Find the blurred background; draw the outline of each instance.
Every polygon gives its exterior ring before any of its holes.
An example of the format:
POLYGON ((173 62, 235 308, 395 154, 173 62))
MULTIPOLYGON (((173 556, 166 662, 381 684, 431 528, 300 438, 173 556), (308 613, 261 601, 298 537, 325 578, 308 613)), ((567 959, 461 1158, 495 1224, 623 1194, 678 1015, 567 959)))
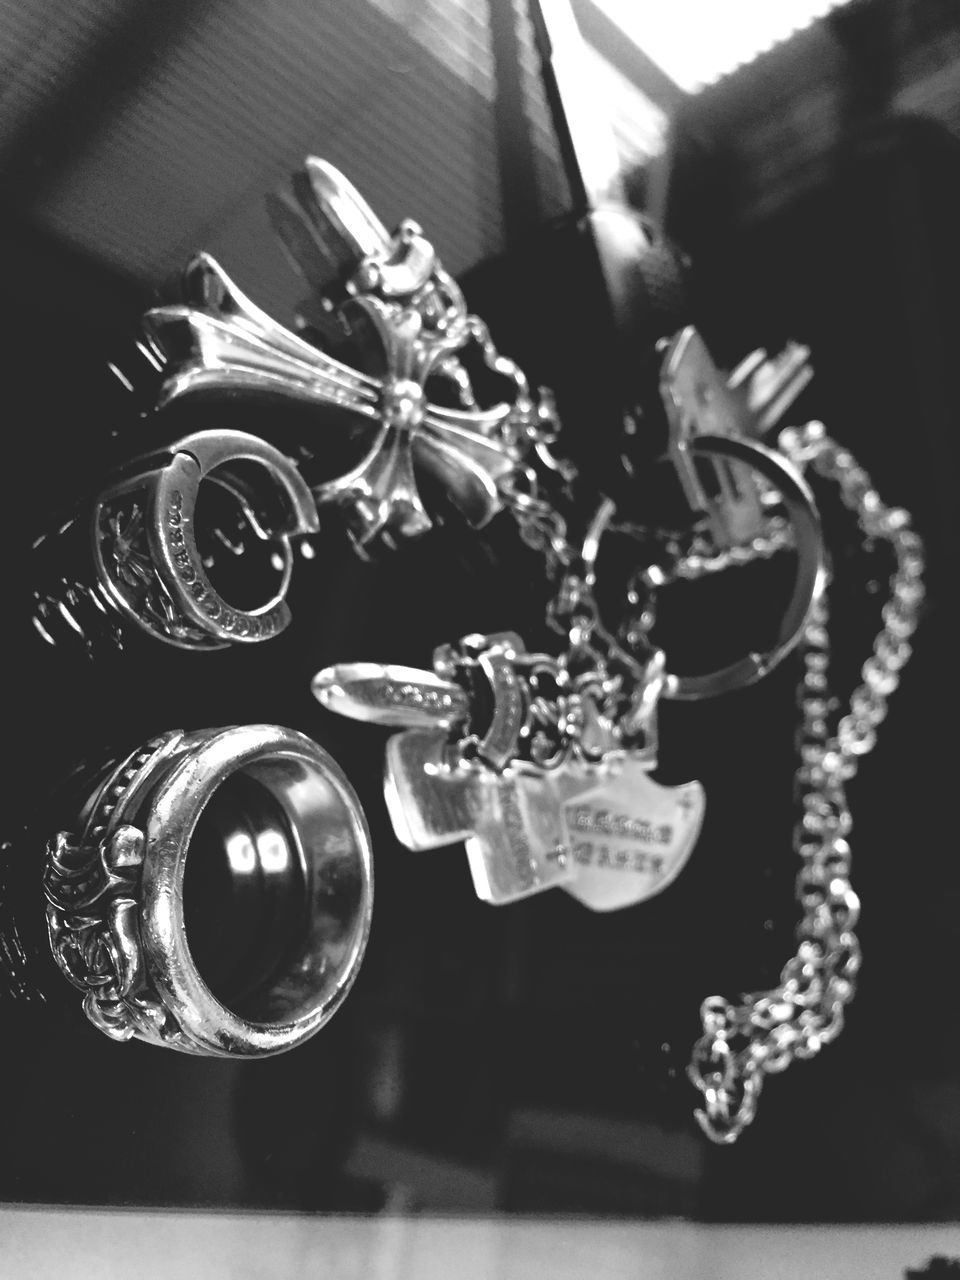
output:
MULTIPOLYGON (((960 1210, 960 1040, 954 1008, 960 890, 953 803, 954 653, 960 165, 960 12, 953 0, 693 4, 573 0, 582 42, 567 108, 592 107, 616 148, 609 177, 621 204, 667 233, 677 253, 653 240, 630 287, 631 321, 613 335, 585 230, 586 193, 571 162, 526 0, 167 0, 4 0, 0 5, 0 235, 3 384, 7 393, 6 574, 14 594, 0 903, 3 932, 4 1144, 0 1189, 3 1201, 458 1213, 577 1213, 747 1221, 952 1221, 960 1210), (97 665, 47 647, 29 627, 29 542, 140 440, 139 399, 126 388, 137 322, 198 248, 211 252, 248 296, 287 325, 307 291, 271 230, 263 202, 311 153, 340 166, 388 226, 415 217, 507 353, 558 393, 566 450, 601 487, 654 447, 654 411, 628 448, 622 439, 623 333, 648 375, 655 338, 693 321, 723 367, 793 338, 810 346, 816 374, 792 420, 817 417, 861 459, 887 503, 908 507, 929 548, 929 596, 915 651, 878 746, 852 788, 854 884, 864 901, 862 982, 844 1034, 820 1056, 768 1081, 757 1120, 734 1148, 711 1147, 691 1119, 698 1096, 684 1077, 702 998, 771 986, 793 947, 794 661, 754 688, 706 704, 666 706, 661 715, 661 777, 704 781, 709 818, 688 868, 663 896, 613 917, 594 917, 560 893, 494 910, 474 898, 462 849, 412 855, 394 842, 381 799, 383 732, 327 717, 308 696, 309 676, 328 662, 365 659, 427 665, 433 646, 473 630, 518 629, 538 643, 546 595, 536 561, 495 528, 483 544, 451 521, 385 563, 359 564, 339 529, 329 529, 293 584, 294 627, 272 644, 201 656, 138 646, 97 665), (311 733, 347 768, 368 812, 376 844, 377 898, 370 949, 348 1005, 307 1047, 264 1063, 197 1060, 100 1037, 44 956, 39 872, 57 778, 110 743, 131 747, 168 727, 277 722, 311 733)), ((847 695, 878 624, 877 568, 857 548, 856 530, 824 509, 843 595, 837 693, 847 695)), ((240 404, 171 416, 169 429, 226 424, 277 434, 298 428, 240 404)))

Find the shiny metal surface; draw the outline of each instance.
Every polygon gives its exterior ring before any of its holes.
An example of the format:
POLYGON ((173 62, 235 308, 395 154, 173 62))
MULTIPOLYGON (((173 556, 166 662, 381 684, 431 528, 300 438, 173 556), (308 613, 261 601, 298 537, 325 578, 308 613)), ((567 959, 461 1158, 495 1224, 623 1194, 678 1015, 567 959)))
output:
POLYGON ((289 459, 265 442, 244 432, 220 430, 196 432, 177 441, 163 455, 134 459, 116 480, 108 481, 93 503, 89 548, 79 548, 81 561, 92 553, 92 563, 70 565, 65 536, 81 529, 82 517, 75 517, 36 544, 35 552, 52 573, 52 584, 35 588, 35 623, 43 636, 55 644, 67 627, 71 639, 80 638, 91 651, 105 638, 122 643, 118 620, 125 620, 154 638, 183 649, 204 650, 268 639, 282 632, 291 618, 285 599, 292 569, 291 538, 317 531, 317 514, 310 492, 289 459), (267 602, 253 609, 234 608, 214 586, 197 542, 196 506, 204 481, 228 491, 237 502, 247 528, 281 560, 280 582, 267 602), (263 515, 265 507, 280 514, 263 515))
POLYGON ((703 786, 696 781, 669 788, 650 778, 651 763, 626 757, 598 787, 566 804, 565 811, 570 837, 570 854, 577 871, 566 891, 593 911, 614 911, 644 901, 666 889, 681 872, 697 842, 705 813, 706 797, 703 786))
POLYGON ((469 701, 463 689, 452 680, 445 680, 433 672, 400 666, 369 663, 339 664, 315 675, 312 686, 314 694, 322 705, 350 718, 379 724, 447 728, 465 722, 469 712, 469 701))
MULTIPOLYGON (((620 532, 641 532, 650 555, 653 547, 666 547, 666 564, 654 559, 639 566, 624 603, 623 615, 609 629, 603 626, 594 597, 599 547, 616 514, 615 504, 597 494, 595 514, 579 546, 573 545, 567 524, 540 478, 528 467, 523 488, 508 480, 501 488, 524 541, 544 556, 546 575, 558 585, 549 611, 556 629, 564 631, 567 617, 586 620, 585 633, 597 640, 614 666, 628 666, 635 653, 633 687, 645 687, 636 674, 658 651, 649 634, 656 621, 656 590, 679 578, 692 579, 735 565, 747 564, 789 547, 798 557, 793 589, 771 646, 699 676, 664 674, 661 693, 670 699, 699 700, 752 684, 777 666, 799 643, 807 618, 824 585, 824 551, 819 516, 809 486, 784 454, 755 440, 762 427, 780 416, 809 379, 805 349, 793 345, 774 362, 756 352, 726 381, 715 367, 697 331, 688 327, 665 347, 661 384, 671 426, 671 456, 696 522, 692 534, 617 523, 620 532), (705 465, 715 470, 719 492, 708 496, 697 468, 705 465)), ((574 469, 543 454, 540 459, 572 485, 577 479, 574 469)))
MULTIPOLYGON (((508 769, 498 772, 482 764, 449 759, 442 736, 414 728, 391 738, 387 743, 384 793, 397 837, 412 850, 428 850, 464 841, 477 896, 493 905, 503 905, 556 886, 566 885, 574 876, 562 806, 550 778, 508 769)), ((571 781, 574 794, 592 788, 592 780, 583 775, 571 781)))
MULTIPOLYGON (((184 303, 150 310, 145 325, 168 362, 158 408, 195 395, 243 390, 321 408, 345 410, 369 427, 364 460, 342 475, 313 485, 317 504, 342 507, 359 546, 421 534, 433 524, 419 495, 418 471, 441 482, 470 523, 482 527, 503 507, 500 487, 548 431, 521 369, 497 352, 482 321, 468 313, 463 295, 417 224, 407 220, 385 241, 378 220, 353 187, 332 165, 310 159, 293 192, 300 199, 282 204, 281 234, 309 280, 317 274, 316 260, 336 255, 329 245, 331 227, 343 247, 354 249, 353 271, 337 298, 345 333, 361 319, 377 335, 386 371, 381 378, 348 366, 280 325, 248 299, 209 255, 199 254, 184 274, 184 303), (464 357, 474 349, 481 363, 509 386, 509 398, 481 407, 464 357), (434 401, 435 388, 451 403, 434 401)), ((323 452, 322 432, 333 428, 319 417, 315 455, 323 452)))
POLYGON ((44 880, 50 948, 63 973, 84 995, 84 1010, 91 1022, 114 1040, 138 1039, 194 1054, 223 1057, 263 1057, 291 1049, 317 1032, 340 1007, 356 976, 368 936, 372 904, 372 860, 366 821, 352 788, 331 757, 303 734, 274 726, 256 725, 185 733, 174 730, 150 742, 114 768, 82 806, 75 829, 59 832, 50 844, 44 880), (245 881, 271 873, 299 889, 300 903, 282 946, 260 962, 259 981, 232 1007, 218 999, 197 966, 186 925, 185 878, 188 858, 212 857, 210 846, 194 850, 199 822, 221 788, 242 777, 268 795, 275 815, 265 820, 263 810, 227 812, 223 829, 232 878, 246 891, 245 881))
POLYGON ((715 545, 719 548, 747 545, 767 532, 762 500, 763 489, 750 469, 717 456, 712 458, 717 493, 707 492, 690 450, 700 436, 755 439, 775 425, 814 375, 806 361, 810 351, 793 342, 777 359, 768 360, 764 351, 754 351, 728 377, 716 366, 701 335, 689 325, 667 342, 661 369, 660 390, 670 429, 669 451, 692 511, 706 513, 715 545))
POLYGON ((779 443, 787 455, 838 486, 840 499, 856 516, 863 538, 886 540, 896 557, 889 598, 881 610, 883 625, 861 670, 863 680, 850 697, 849 710, 837 717, 828 679, 831 652, 828 597, 819 597, 803 630, 805 672, 797 693, 803 719, 796 738, 801 760, 796 776, 796 791, 804 813, 795 830, 794 849, 802 865, 796 881, 796 896, 803 915, 797 927, 798 949, 785 965, 776 988, 741 996, 736 1003, 719 996, 707 998, 701 1008, 703 1035, 695 1044, 688 1074, 704 1097, 704 1106, 694 1114, 705 1134, 720 1145, 734 1142, 754 1118, 766 1074, 782 1071, 796 1059, 810 1059, 842 1032, 845 1009, 855 994, 862 953, 856 931, 861 903, 850 882, 852 816, 845 785, 856 776, 861 758, 875 747, 877 729, 887 715, 887 700, 898 686, 925 593, 923 545, 904 510, 887 508, 854 457, 827 436, 820 422, 782 432, 779 443))
POLYGON ((551 1280, 581 1280, 588 1274, 611 1280, 734 1280, 769 1274, 770 1258, 776 1258, 776 1280, 808 1280, 811 1275, 842 1275, 845 1280, 876 1280, 880 1277, 938 1280, 938 1272, 921 1264, 934 1255, 941 1257, 940 1278, 949 1280, 957 1247, 956 1223, 847 1225, 721 1224, 666 1218, 642 1220, 633 1215, 579 1213, 565 1217, 455 1211, 410 1213, 394 1209, 376 1214, 244 1212, 154 1209, 148 1212, 56 1208, 43 1211, 11 1204, 0 1208, 0 1225, 8 1257, 20 1276, 49 1280, 62 1272, 62 1258, 69 1254, 74 1275, 86 1280, 125 1280, 125 1258, 140 1252, 139 1280, 168 1280, 170 1275, 203 1275, 205 1280, 232 1280, 246 1272, 264 1280, 314 1280, 318 1273, 375 1280, 442 1280, 454 1273, 462 1280, 526 1280, 548 1266, 551 1280))
MULTIPOLYGON (((330 668, 315 675, 312 690, 323 706, 353 718, 410 726, 387 742, 384 793, 395 834, 410 850, 428 850, 464 841, 477 896, 499 906, 569 882, 574 876, 563 804, 567 799, 593 789, 598 771, 570 758, 576 736, 571 726, 561 750, 568 767, 549 772, 537 758, 547 704, 533 697, 522 670, 532 662, 543 675, 561 679, 559 666, 542 655, 527 655, 519 635, 500 633, 487 637, 472 634, 455 646, 442 646, 436 650, 434 673, 402 669, 413 688, 455 689, 458 714, 424 728, 424 714, 418 705, 398 707, 389 691, 384 697, 385 676, 399 669, 362 663, 330 668), (463 675, 466 668, 474 668, 490 688, 489 724, 477 725, 474 701, 464 692, 463 675), (344 687, 355 681, 362 665, 367 680, 363 701, 342 696, 344 687), (368 699, 383 698, 383 713, 371 715, 368 699)), ((575 718, 573 689, 564 715, 575 718)))
MULTIPOLYGON (((929 600, 886 737, 848 792, 856 820, 866 968, 837 1049, 779 1078, 737 1149, 714 1147, 691 1119, 696 1092, 684 1075, 701 995, 773 988, 794 941, 791 779, 792 686, 805 667, 801 651, 741 695, 659 706, 662 778, 702 778, 713 811, 681 876, 642 912, 598 919, 558 892, 491 914, 475 901, 460 848, 413 856, 395 847, 377 791, 382 735, 346 722, 323 724, 374 823, 379 897, 372 951, 343 1011, 301 1050, 259 1064, 117 1047, 76 1014, 81 995, 53 970, 47 1005, 23 1003, 13 978, 4 982, 6 1053, 3 1199, 126 1206, 124 1212, 38 1216, 2 1233, 10 1271, 81 1270, 92 1233, 105 1243, 100 1271, 380 1274, 571 1273, 758 1274, 765 1265, 795 1273, 900 1274, 936 1252, 956 1254, 956 1232, 905 1234, 824 1229, 643 1231, 635 1219, 747 1222, 930 1221, 960 1214, 957 1042, 950 1013, 959 863, 949 855, 951 764, 929 722, 957 723, 951 704, 955 398, 943 349, 953 331, 957 276, 954 156, 932 136, 935 114, 957 126, 957 21, 940 0, 865 0, 696 101, 672 126, 676 164, 634 185, 633 198, 671 209, 671 228, 694 257, 697 318, 725 356, 795 331, 819 353, 815 408, 868 466, 887 500, 908 506, 930 551, 929 600), (163 1212, 130 1217, 129 1204, 183 1206, 180 1222, 163 1212), (904 870, 916 865, 921 896, 907 908, 904 870), (352 1228, 367 1211, 381 1217, 352 1249, 352 1228)), ((104 364, 113 341, 196 245, 206 247, 257 305, 288 326, 304 289, 268 235, 260 196, 319 142, 392 228, 407 210, 419 216, 452 274, 510 245, 516 250, 485 294, 472 271, 460 284, 503 350, 558 389, 566 449, 590 477, 618 482, 616 413, 603 437, 598 402, 611 379, 596 376, 579 333, 600 332, 600 312, 575 285, 570 239, 549 259, 556 288, 538 301, 573 338, 565 348, 531 317, 535 277, 523 237, 523 152, 554 143, 526 41, 511 109, 509 59, 494 60, 494 20, 526 26, 525 6, 362 0, 351 6, 280 6, 40 5, 30 0, 5 14, 6 367, 26 401, 27 419, 10 432, 11 530, 50 528, 72 492, 97 493, 97 460, 216 421, 258 432, 255 404, 185 405, 129 424, 104 364), (495 112, 507 144, 498 158, 488 135, 495 112)), ((20 837, 55 772, 90 751, 91 734, 136 745, 160 728, 277 720, 310 733, 323 715, 304 688, 315 668, 351 656, 427 666, 435 640, 507 626, 555 653, 540 624, 548 585, 502 515, 474 541, 457 520, 381 565, 352 565, 333 510, 313 563, 298 564, 288 598, 295 623, 271 645, 233 645, 202 660, 125 628, 127 653, 93 664, 35 642, 9 655, 28 708, 10 734, 0 885, 4 953, 37 921, 41 839, 20 837)), ((686 543, 667 566, 689 582, 662 588, 660 638, 673 673, 707 670, 732 634, 746 654, 790 593, 791 532, 775 542, 771 516, 759 539, 729 548, 686 543), (719 571, 772 549, 777 563, 719 571)), ((810 475, 832 563, 830 693, 846 702, 882 602, 888 543, 864 548, 851 520, 810 475)), ((236 893, 258 902, 260 879, 294 890, 286 871, 265 869, 273 804, 237 806, 221 786, 222 843, 253 844, 260 873, 233 876, 236 893)), ((632 460, 640 486, 644 442, 660 435, 653 348, 637 341, 627 354, 651 376, 632 460)), ((315 435, 355 461, 372 420, 315 435)), ((564 506, 575 552, 595 499, 585 483, 564 506)), ((621 38, 596 48, 619 69, 604 84, 619 96, 634 48, 621 38)), ((525 212, 538 247, 556 232, 534 200, 525 212)), ((659 505, 621 502, 620 513, 663 527, 659 505)), ((620 601, 601 575, 599 598, 615 633, 620 601)), ((600 569, 640 569, 606 540, 600 569)), ((261 426, 287 435, 282 408, 266 407, 261 426)), ((309 438, 311 413, 302 405, 289 418, 309 438)), ((186 875, 196 870, 205 839, 197 829, 186 875)), ((429 516, 439 488, 418 483, 429 516)))
POLYGON ((434 653, 435 680, 460 694, 459 715, 423 728, 429 717, 416 705, 398 707, 386 673, 403 670, 410 689, 429 688, 432 673, 362 664, 330 667, 314 676, 313 692, 324 707, 355 719, 411 726, 387 742, 384 793, 396 836, 411 850, 430 850, 463 840, 478 897, 498 906, 559 886, 593 911, 616 910, 651 898, 677 877, 695 845, 703 819, 705 794, 698 782, 667 788, 649 776, 656 763, 656 700, 663 682, 659 657, 646 672, 636 664, 627 668, 638 687, 623 688, 624 674, 615 674, 581 628, 576 644, 561 659, 527 652, 520 636, 510 632, 466 636, 456 645, 442 645, 434 653), (356 692, 361 674, 365 688, 360 698, 356 692), (382 711, 370 710, 379 698, 382 711))
MULTIPOLYGON (((781 452, 738 437, 703 436, 692 439, 685 451, 690 458, 735 465, 738 474, 751 473, 767 483, 778 494, 786 514, 785 527, 790 530, 789 543, 784 537, 772 543, 774 551, 788 545, 795 551, 797 561, 792 591, 771 647, 763 652, 753 652, 712 672, 694 676, 668 674, 664 679, 663 697, 690 701, 717 695, 754 683, 780 664, 800 643, 804 628, 826 584, 825 554, 819 517, 810 488, 794 466, 781 452)), ((688 557, 686 566, 680 558, 666 574, 658 566, 638 571, 646 588, 644 607, 639 615, 627 612, 621 631, 622 642, 629 650, 639 641, 649 647, 647 636, 656 617, 655 592, 674 578, 692 578, 770 554, 760 538, 712 557, 688 557)), ((597 550, 603 525, 592 528, 590 547, 597 550)), ((605 519, 609 524, 614 514, 611 509, 605 519)))

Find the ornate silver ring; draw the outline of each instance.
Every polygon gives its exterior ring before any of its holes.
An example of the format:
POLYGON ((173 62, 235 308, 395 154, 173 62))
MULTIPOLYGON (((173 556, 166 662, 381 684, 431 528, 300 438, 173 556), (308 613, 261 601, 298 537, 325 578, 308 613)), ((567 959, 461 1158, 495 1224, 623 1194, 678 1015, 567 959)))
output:
POLYGON ((84 993, 84 1010, 93 1025, 115 1040, 134 1038, 198 1055, 260 1057, 288 1051, 318 1031, 340 1007, 355 978, 368 937, 372 905, 372 862, 368 827, 356 796, 338 765, 317 744, 292 729, 257 725, 163 734, 121 761, 101 769, 91 789, 79 798, 74 830, 59 832, 48 847, 45 880, 47 927, 54 958, 67 979, 84 993))
MULTIPOLYGON (((77 515, 35 546, 41 559, 34 617, 40 631, 51 642, 79 636, 89 647, 106 636, 122 644, 119 621, 126 619, 151 636, 182 649, 203 650, 270 639, 285 628, 291 616, 285 600, 293 563, 291 536, 317 532, 317 504, 293 463, 276 448, 249 434, 224 429, 194 433, 179 440, 162 453, 134 460, 94 501, 92 516, 77 515), (250 610, 227 602, 207 572, 216 557, 201 554, 195 511, 204 483, 230 494, 245 527, 269 548, 279 580, 268 601, 250 610)), ((232 544, 220 529, 221 550, 232 544)), ((201 534, 216 535, 219 530, 203 528, 201 534)))

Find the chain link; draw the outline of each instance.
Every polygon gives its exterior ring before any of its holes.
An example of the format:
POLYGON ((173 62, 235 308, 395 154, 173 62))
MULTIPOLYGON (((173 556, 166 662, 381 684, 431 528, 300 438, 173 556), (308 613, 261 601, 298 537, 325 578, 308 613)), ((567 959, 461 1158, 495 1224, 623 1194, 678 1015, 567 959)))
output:
POLYGON ((778 444, 793 462, 838 485, 843 504, 854 513, 866 538, 888 540, 896 558, 889 599, 881 611, 883 626, 861 671, 863 677, 833 735, 827 726, 834 706, 829 694, 830 647, 827 599, 818 599, 803 634, 804 674, 797 691, 801 720, 796 739, 800 758, 795 789, 803 813, 794 833, 794 849, 801 861, 795 892, 802 914, 796 933, 798 948, 783 968, 777 988, 744 996, 735 1004, 715 995, 701 1005, 702 1035, 695 1044, 687 1074, 704 1096, 704 1107, 694 1113, 706 1136, 719 1143, 733 1143, 754 1118, 765 1075, 784 1070, 795 1059, 811 1058, 842 1031, 845 1009, 854 996, 861 955, 855 931, 861 906, 850 882, 850 833, 853 823, 844 788, 876 741, 876 733, 911 652, 909 638, 915 629, 923 596, 923 546, 905 510, 886 507, 853 455, 830 440, 820 422, 782 432, 778 444))
MULTIPOLYGON (((842 503, 855 514, 865 538, 889 541, 897 561, 873 650, 861 669, 862 679, 832 734, 829 726, 836 704, 829 691, 830 641, 827 595, 815 601, 802 635, 804 674, 798 689, 799 724, 796 740, 800 760, 795 781, 801 816, 794 833, 794 850, 802 863, 796 879, 796 898, 801 911, 796 952, 783 967, 778 987, 742 996, 737 1004, 712 995, 701 1006, 702 1034, 694 1046, 688 1075, 705 1100, 695 1115, 706 1136, 721 1144, 733 1143, 754 1118, 766 1075, 785 1070, 795 1059, 810 1059, 842 1032, 846 1007, 854 997, 861 956, 856 930, 861 905, 850 881, 852 818, 844 788, 876 741, 876 733, 911 652, 910 641, 923 597, 924 550, 905 510, 887 507, 852 454, 832 441, 818 421, 780 433, 779 447, 799 469, 806 467, 838 486, 842 503)), ((642 693, 646 683, 644 667, 628 656, 634 647, 649 647, 648 634, 654 624, 656 588, 678 580, 692 580, 772 556, 794 545, 790 525, 776 514, 768 517, 762 534, 745 546, 716 550, 699 529, 688 535, 617 525, 618 531, 655 540, 664 555, 635 574, 627 595, 634 612, 625 619, 619 643, 600 626, 592 593, 580 573, 581 555, 569 541, 565 519, 541 493, 535 471, 529 469, 503 493, 525 542, 544 556, 549 577, 561 582, 548 614, 553 626, 569 635, 571 650, 591 655, 601 670, 626 658, 630 667, 611 683, 622 698, 625 684, 642 693)), ((611 719, 623 718, 626 709, 611 702, 608 709, 611 719)))
MULTIPOLYGON (((794 548, 795 540, 790 522, 780 516, 768 516, 764 523, 764 532, 745 544, 738 544, 718 549, 703 531, 697 530, 687 533, 671 532, 666 539, 660 536, 664 559, 643 567, 634 576, 628 588, 628 598, 634 603, 643 595, 679 580, 694 581, 718 572, 754 563, 758 559, 769 559, 780 552, 794 548)), ((648 532, 641 527, 620 523, 615 526, 615 531, 642 536, 648 532)))
MULTIPOLYGON (((623 747, 651 744, 653 710, 663 681, 663 653, 644 641, 629 651, 603 625, 593 590, 593 576, 584 563, 584 552, 570 541, 566 519, 543 493, 537 472, 529 466, 501 485, 501 497, 517 523, 522 540, 544 558, 547 580, 556 585, 546 610, 546 623, 567 642, 559 662, 580 688, 591 688, 598 710, 623 747), (644 652, 643 662, 635 654, 636 648, 644 652)), ((567 482, 576 477, 572 467, 540 452, 549 469, 567 482)))

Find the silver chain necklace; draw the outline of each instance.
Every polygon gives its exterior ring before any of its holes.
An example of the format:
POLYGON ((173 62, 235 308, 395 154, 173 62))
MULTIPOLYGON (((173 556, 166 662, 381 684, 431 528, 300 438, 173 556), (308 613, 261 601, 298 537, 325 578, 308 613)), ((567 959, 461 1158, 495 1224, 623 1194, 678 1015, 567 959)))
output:
MULTIPOLYGON (((802 816, 795 829, 794 850, 801 862, 796 881, 796 899, 802 915, 796 930, 798 945, 773 989, 743 995, 734 1003, 721 996, 709 996, 701 1005, 702 1034, 693 1048, 688 1074, 705 1101, 694 1113, 704 1133, 714 1142, 731 1145, 754 1119, 765 1075, 785 1070, 795 1059, 811 1059, 842 1031, 846 1007, 854 997, 862 953, 855 930, 861 906, 850 880, 852 817, 844 789, 876 742, 876 734, 912 649, 909 643, 923 598, 924 549, 906 510, 887 507, 852 454, 828 437, 821 423, 781 431, 778 448, 800 470, 810 467, 820 478, 837 484, 842 503, 855 514, 864 537, 888 541, 897 560, 879 630, 847 710, 831 734, 829 606, 825 590, 815 601, 801 639, 804 673, 796 694, 801 717, 796 736, 800 760, 795 781, 802 816)), ((679 579, 692 580, 776 554, 792 545, 791 527, 774 515, 748 547, 710 548, 708 539, 694 536, 682 550, 680 533, 671 538, 658 531, 665 563, 641 570, 645 597, 642 609, 626 617, 618 638, 628 653, 647 638, 655 620, 655 589, 679 579)), ((531 485, 527 492, 507 495, 524 540, 545 556, 550 574, 567 574, 552 611, 565 621, 578 610, 591 633, 602 632, 592 594, 570 569, 578 562, 562 517, 531 485), (580 588, 571 602, 571 580, 580 588)), ((617 526, 635 537, 654 532, 632 526, 617 526)), ((638 592, 631 588, 630 603, 637 604, 638 592)))
POLYGON ((805 673, 797 691, 802 720, 797 736, 802 759, 795 778, 803 816, 795 829, 794 850, 802 863, 796 881, 796 897, 802 913, 796 932, 797 950, 784 966, 775 989, 743 995, 735 1004, 718 995, 707 998, 701 1006, 703 1034, 695 1044, 687 1074, 703 1095, 704 1106, 694 1113, 705 1134, 717 1143, 732 1144, 754 1117, 766 1074, 782 1071, 795 1060, 812 1058, 842 1030, 845 1009, 854 996, 861 957, 856 928, 861 904, 850 883, 852 817, 844 789, 875 744, 877 730, 887 714, 887 702, 911 653, 909 638, 915 629, 923 596, 923 546, 905 510, 886 507, 853 455, 830 439, 819 422, 781 432, 778 445, 797 466, 809 466, 821 477, 838 485, 843 504, 855 514, 864 536, 889 541, 897 561, 882 613, 883 626, 862 669, 862 680, 832 735, 828 726, 830 647, 827 598, 818 599, 803 635, 805 673))

